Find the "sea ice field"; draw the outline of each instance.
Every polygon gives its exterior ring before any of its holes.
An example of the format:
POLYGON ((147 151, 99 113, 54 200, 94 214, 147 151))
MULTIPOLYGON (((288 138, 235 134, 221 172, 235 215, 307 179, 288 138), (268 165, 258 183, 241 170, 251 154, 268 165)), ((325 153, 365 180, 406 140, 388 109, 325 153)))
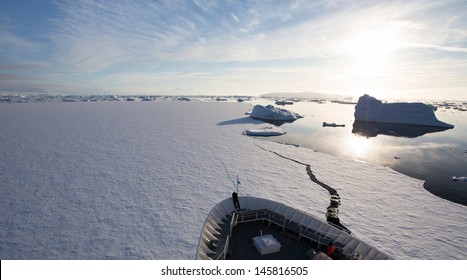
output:
POLYGON ((339 217, 342 223, 361 239, 377 247, 397 259, 450 260, 467 258, 467 207, 430 194, 423 187, 423 181, 403 175, 387 167, 333 156, 302 147, 271 142, 244 135, 244 130, 263 128, 265 123, 244 115, 254 107, 249 102, 152 102, 68 102, 0 104, 0 232, 0 259, 154 259, 194 259, 202 226, 207 215, 214 205, 233 193, 238 175, 240 195, 258 196, 282 202, 324 219, 329 200, 328 192, 310 180, 304 166, 278 156, 270 151, 310 165, 315 177, 339 191, 341 202, 339 217))

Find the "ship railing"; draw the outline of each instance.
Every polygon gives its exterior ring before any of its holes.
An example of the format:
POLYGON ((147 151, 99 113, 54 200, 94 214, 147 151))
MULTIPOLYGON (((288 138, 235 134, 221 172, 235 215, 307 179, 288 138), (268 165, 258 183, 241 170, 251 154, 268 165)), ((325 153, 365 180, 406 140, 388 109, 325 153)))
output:
POLYGON ((235 226, 237 225, 238 216, 235 211, 232 216, 231 223, 230 222, 229 236, 233 235, 232 234, 232 231, 235 226))
POLYGON ((297 222, 287 219, 282 215, 268 209, 260 209, 258 210, 251 210, 235 212, 232 218, 230 233, 231 237, 233 226, 234 228, 236 224, 257 221, 266 221, 270 224, 274 224, 279 227, 281 227, 283 231, 287 230, 298 235, 298 238, 306 238, 319 244, 317 246, 326 245, 331 241, 341 240, 344 241, 345 237, 349 236, 349 234, 324 222, 313 219, 307 223, 300 223, 305 222, 305 218, 298 217, 301 221, 297 222))
POLYGON ((243 223, 257 221, 267 221, 285 229, 286 223, 287 221, 284 216, 272 211, 268 209, 260 209, 258 210, 252 210, 242 211, 236 212, 237 217, 237 223, 243 223))
POLYGON ((229 235, 227 235, 225 243, 222 251, 220 251, 216 259, 217 260, 223 259, 225 260, 226 259, 229 248, 231 236, 232 236, 232 232, 233 228, 237 225, 238 218, 239 216, 236 211, 232 213, 232 218, 230 224, 229 231, 229 235))
POLYGON ((220 252, 216 259, 217 260, 225 260, 227 255, 228 250, 230 241, 230 236, 227 236, 226 239, 223 250, 220 252))
MULTIPOLYGON (((255 221, 268 221, 269 224, 273 223, 284 230, 290 231, 300 238, 306 238, 321 245, 326 244, 332 241, 343 250, 346 256, 363 257, 369 259, 390 259, 389 256, 375 248, 372 248, 364 242, 355 238, 355 236, 311 215, 303 213, 289 213, 288 208, 278 203, 271 204, 266 200, 256 201, 255 206, 260 210, 250 210, 236 211, 226 207, 228 200, 226 199, 222 205, 222 209, 216 209, 216 213, 222 216, 226 213, 232 213, 229 232, 221 252, 218 253, 216 259, 225 259, 229 251, 229 245, 232 235, 233 228, 239 223, 243 223, 255 221), (272 210, 264 208, 270 206, 272 210), (371 248, 369 251, 367 247, 371 248)), ((211 235, 204 233, 202 235, 204 242, 200 242, 199 246, 206 253, 199 253, 198 257, 203 259, 208 258, 207 253, 215 253, 207 248, 207 240, 213 240, 211 235)), ((209 225, 204 225, 209 229, 209 225)), ((249 201, 247 199, 243 202, 249 201)))
POLYGON ((233 212, 230 224, 229 234, 226 238, 226 242, 225 242, 223 250, 219 253, 216 259, 225 259, 227 255, 229 249, 229 245, 232 234, 233 228, 239 223, 243 223, 262 220, 266 220, 279 226, 285 228, 286 219, 281 215, 267 209, 262 209, 260 210, 252 210, 237 212, 233 212))

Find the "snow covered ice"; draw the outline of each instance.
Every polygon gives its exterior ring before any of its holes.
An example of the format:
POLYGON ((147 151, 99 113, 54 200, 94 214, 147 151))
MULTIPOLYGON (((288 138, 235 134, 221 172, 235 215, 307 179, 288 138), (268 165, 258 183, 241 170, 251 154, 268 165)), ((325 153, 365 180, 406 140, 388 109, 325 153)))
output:
POLYGON ((285 134, 286 132, 285 130, 279 127, 275 126, 266 126, 268 127, 264 127, 257 129, 251 129, 245 130, 245 134, 251 136, 277 136, 285 134))
POLYGON ((385 167, 338 158, 308 149, 259 140, 242 134, 247 129, 262 128, 265 124, 251 119, 243 114, 252 109, 249 103, 165 102, 93 102, 78 103, 0 104, 0 157, 0 259, 194 259, 201 230, 205 219, 212 207, 233 193, 237 174, 241 180, 239 195, 258 196, 282 202, 324 219, 329 200, 328 192, 310 180, 303 166, 262 149, 258 146, 311 165, 311 169, 318 179, 338 190, 342 204, 339 208, 341 222, 361 239, 377 247, 397 259, 466 259, 467 210, 464 206, 444 200, 424 190, 422 181, 405 176, 385 167))

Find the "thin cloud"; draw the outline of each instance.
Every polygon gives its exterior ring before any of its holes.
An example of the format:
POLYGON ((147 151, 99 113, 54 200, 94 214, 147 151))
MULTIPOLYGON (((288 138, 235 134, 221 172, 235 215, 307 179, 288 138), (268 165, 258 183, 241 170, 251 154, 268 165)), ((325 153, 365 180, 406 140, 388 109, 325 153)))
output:
POLYGON ((27 70, 40 68, 43 66, 36 64, 0 64, 0 71, 6 71, 23 70, 27 70))
POLYGON ((238 17, 237 17, 235 13, 231 12, 230 14, 233 19, 237 22, 240 23, 240 21, 238 17))
MULTIPOLYGON (((290 46, 283 46, 281 38, 278 43, 285 48, 281 51, 267 51, 276 44, 263 39, 261 30, 265 30, 271 22, 283 23, 293 19, 290 10, 264 4, 249 4, 222 7, 235 21, 239 23, 238 12, 246 19, 244 26, 233 26, 222 20, 215 22, 197 13, 185 13, 179 3, 175 3, 180 11, 169 15, 165 10, 167 6, 139 4, 104 4, 98 1, 86 2, 73 1, 57 4, 66 17, 51 20, 54 27, 49 37, 57 48, 56 60, 64 65, 68 64, 86 71, 96 71, 103 70, 126 61, 143 58, 152 59, 156 63, 160 61, 185 61, 206 62, 245 61, 271 59, 288 59, 287 54, 298 52, 289 50, 290 46), (248 29, 248 34, 239 31, 248 29), (228 52, 231 48, 235 52, 228 52), (263 58, 262 53, 267 54, 263 58)), ((220 9, 216 3, 211 1, 198 1, 194 2, 205 11, 220 9)))
MULTIPOLYGON (((29 56, 42 53, 45 48, 44 44, 19 35, 9 28, 5 26, 0 26, 0 58, 4 57, 9 59, 6 61, 21 61, 21 64, 30 63, 25 61, 29 56)), ((4 61, 3 58, 0 62, 4 61)))
POLYGON ((178 1, 170 7, 161 5, 114 3, 109 4, 97 1, 81 2, 72 1, 58 6, 67 16, 63 19, 54 21, 55 31, 51 36, 57 47, 59 61, 64 63, 69 61, 87 70, 103 70, 127 61, 146 58, 155 62, 182 61, 217 63, 233 61, 256 61, 294 59, 320 57, 324 55, 332 56, 340 53, 339 43, 346 40, 354 32, 366 27, 384 24, 392 24, 391 28, 410 30, 418 24, 403 18, 420 6, 416 5, 406 5, 400 10, 400 6, 391 4, 386 5, 353 7, 341 10, 325 8, 318 6, 298 6, 297 2, 287 5, 270 5, 266 2, 248 2, 234 5, 213 1, 195 1, 196 5, 203 11, 226 13, 227 17, 233 19, 236 25, 230 24, 216 16, 211 23, 210 18, 196 12, 186 13, 178 1), (307 18, 301 18, 293 14, 302 9, 313 11, 323 9, 321 14, 307 18), (396 17, 401 17, 398 27, 394 25, 396 17), (175 6, 180 10, 170 15, 164 10, 176 11, 175 6), (242 25, 238 26, 239 20, 238 14, 242 14, 242 25))
MULTIPOLYGON (((465 63, 459 62, 459 57, 465 55, 467 37, 464 1, 439 2, 429 1, 390 2, 386 1, 203 1, 120 1, 86 0, 80 1, 53 1, 59 12, 46 21, 45 34, 49 45, 16 32, 11 28, 1 28, 0 54, 5 57, 14 57, 13 62, 1 60, 2 64, 28 65, 33 64, 42 65, 49 80, 74 86, 85 81, 103 88, 107 85, 145 88, 157 87, 174 88, 174 83, 187 83, 186 87, 200 87, 213 88, 212 84, 228 84, 240 90, 249 88, 248 93, 274 91, 269 88, 262 90, 260 83, 277 86, 286 91, 291 79, 297 91, 316 90, 330 92, 334 90, 344 91, 352 87, 358 90, 359 83, 377 90, 385 88, 389 91, 401 85, 414 86, 403 79, 414 78, 419 84, 429 85, 437 75, 437 84, 443 80, 450 81, 461 87, 467 86, 455 73, 465 73, 465 63), (352 39, 361 32, 374 33, 391 32, 395 34, 391 54, 391 66, 381 75, 371 80, 356 81, 348 62, 352 60, 352 39), (254 83, 254 77, 258 77, 258 83, 254 83)), ((21 69, 3 69, 4 74, 17 74, 21 69)), ((10 27, 20 19, 10 19, 10 27)))
POLYGON ((434 49, 443 51, 452 52, 467 53, 467 48, 458 47, 448 46, 444 46, 425 44, 415 44, 411 46, 415 48, 421 48, 434 49))

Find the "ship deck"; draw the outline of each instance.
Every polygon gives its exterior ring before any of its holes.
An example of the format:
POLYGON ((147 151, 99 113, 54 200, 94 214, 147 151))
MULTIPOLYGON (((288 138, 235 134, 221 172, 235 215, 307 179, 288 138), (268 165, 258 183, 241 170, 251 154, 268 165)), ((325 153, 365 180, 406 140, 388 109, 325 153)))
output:
POLYGON ((230 259, 228 260, 262 259, 271 260, 276 259, 280 260, 319 259, 329 259, 323 252, 327 251, 328 243, 333 242, 336 249, 331 259, 376 259, 380 260, 393 259, 387 254, 359 239, 347 231, 314 216, 280 203, 265 199, 253 197, 242 197, 242 209, 236 209, 231 198, 225 199, 212 208, 203 226, 198 246, 197 259, 209 260, 230 259))
MULTIPOLYGON (((302 237, 292 230, 283 228, 282 226, 263 220, 255 220, 239 223, 232 229, 232 233, 229 240, 230 226, 233 215, 228 215, 222 222, 220 233, 217 237, 215 253, 210 255, 211 258, 218 259, 224 248, 227 238, 229 243, 227 251, 225 255, 225 259, 230 260, 310 260, 318 252, 325 252, 327 248, 327 244, 314 241, 308 238, 302 237), (255 246, 253 241, 253 237, 271 235, 280 243, 280 250, 277 252, 261 254, 255 246)), ((337 254, 333 258, 340 258, 337 254)))
POLYGON ((308 251, 312 249, 316 251, 318 250, 317 244, 305 239, 300 239, 294 234, 288 231, 284 231, 274 224, 268 225, 268 222, 256 221, 239 224, 233 229, 228 252, 226 259, 237 260, 281 260, 290 259, 303 260, 312 258, 308 255, 308 251), (253 238, 262 235, 272 235, 281 245, 279 252, 261 255, 254 245, 253 238))

